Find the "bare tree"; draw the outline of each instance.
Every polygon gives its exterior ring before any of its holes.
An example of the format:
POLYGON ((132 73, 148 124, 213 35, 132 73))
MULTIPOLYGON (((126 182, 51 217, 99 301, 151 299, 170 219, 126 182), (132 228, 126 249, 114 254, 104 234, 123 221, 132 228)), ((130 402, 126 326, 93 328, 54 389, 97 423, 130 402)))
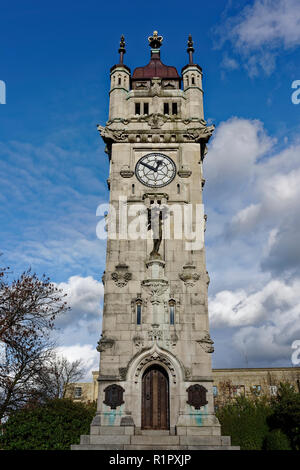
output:
POLYGON ((39 388, 39 391, 44 398, 65 398, 67 393, 73 385, 73 383, 78 381, 84 377, 85 373, 82 360, 76 360, 71 362, 66 358, 53 352, 45 362, 43 369, 40 371, 37 384, 39 388))
POLYGON ((5 270, 1 269, 0 278, 0 339, 1 349, 0 372, 0 420, 12 411, 30 401, 38 399, 40 392, 38 388, 38 378, 52 353, 54 345, 50 340, 50 334, 54 327, 54 319, 69 308, 64 300, 65 295, 44 275, 40 280, 37 275, 29 270, 23 273, 18 279, 8 283, 4 277, 5 270))

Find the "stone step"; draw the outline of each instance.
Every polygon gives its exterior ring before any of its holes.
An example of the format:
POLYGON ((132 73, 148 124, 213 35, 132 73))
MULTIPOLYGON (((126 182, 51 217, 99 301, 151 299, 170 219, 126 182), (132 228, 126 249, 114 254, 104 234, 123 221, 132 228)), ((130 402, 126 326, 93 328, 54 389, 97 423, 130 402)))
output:
POLYGON ((151 445, 133 444, 129 444, 131 445, 126 445, 124 446, 124 450, 172 450, 187 450, 187 446, 171 445, 151 445))
POLYGON ((137 435, 131 436, 131 440, 130 444, 135 445, 155 445, 153 446, 160 445, 175 445, 173 446, 179 445, 179 436, 174 436, 158 434, 154 434, 156 435, 137 435))
MULTIPOLYGON (((186 446, 185 449, 188 450, 240 450, 240 447, 238 446, 229 446, 224 445, 220 446, 186 446)), ((181 449, 183 448, 181 445, 181 449)))
MULTIPOLYGON (((108 445, 112 443, 115 445, 130 444, 131 436, 129 435, 113 435, 115 436, 107 435, 91 435, 88 444, 103 445, 108 445)), ((85 442, 82 443, 85 444, 85 442)))
POLYGON ((134 434, 134 426, 91 426, 90 430, 90 434, 93 435, 104 435, 117 436, 127 434, 125 435, 134 434))
POLYGON ((82 444, 78 445, 73 445, 71 446, 71 450, 117 450, 124 450, 124 444, 117 445, 111 444, 96 444, 98 445, 92 444, 82 444))
POLYGON ((228 439, 223 439, 224 435, 223 437, 219 436, 200 436, 190 435, 188 436, 179 436, 180 438, 179 444, 181 445, 194 446, 215 446, 230 445, 230 438, 228 439))
POLYGON ((141 431, 136 431, 135 435, 153 436, 168 436, 170 435, 170 431, 168 430, 139 430, 141 431))
POLYGON ((201 435, 202 436, 221 436, 221 433, 220 426, 212 426, 192 427, 185 427, 179 426, 181 427, 177 427, 176 434, 179 435, 185 435, 189 436, 190 435, 197 436, 201 435))

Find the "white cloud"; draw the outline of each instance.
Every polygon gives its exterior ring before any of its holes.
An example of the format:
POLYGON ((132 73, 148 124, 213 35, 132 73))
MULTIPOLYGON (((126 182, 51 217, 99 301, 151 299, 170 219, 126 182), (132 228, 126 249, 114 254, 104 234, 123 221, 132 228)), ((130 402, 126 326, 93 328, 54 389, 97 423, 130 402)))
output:
POLYGON ((238 47, 244 47, 252 49, 265 45, 271 45, 276 46, 281 43, 286 48, 292 47, 300 44, 300 12, 298 0, 256 0, 252 6, 248 6, 240 13, 240 20, 236 25, 232 32, 233 36, 237 37, 238 47))
MULTIPOLYGON (((275 276, 284 276, 293 270, 300 275, 300 246, 298 242, 300 231, 299 209, 300 189, 300 142, 291 143, 283 150, 276 152, 275 140, 267 135, 260 121, 233 118, 220 124, 213 137, 205 163, 204 171, 207 182, 205 187, 204 196, 208 218, 206 238, 208 242, 213 244, 214 251, 207 251, 208 261, 212 260, 216 276, 223 276, 222 281, 228 283, 222 287, 231 290, 230 281, 234 277, 229 273, 238 268, 249 272, 248 288, 253 288, 253 272, 262 280, 263 272, 269 272, 275 276)), ((242 275, 240 280, 247 281, 247 276, 242 275)), ((265 275, 264 284, 268 280, 265 275)))
POLYGON ((260 68, 268 75, 275 69, 275 59, 280 49, 289 49, 300 45, 300 9, 298 0, 255 0, 252 5, 248 5, 240 12, 236 15, 228 18, 218 29, 220 34, 220 41, 222 45, 228 39, 232 44, 234 49, 245 62, 245 66, 251 76, 258 75, 260 68))
POLYGON ((278 280, 272 280, 268 283, 260 290, 254 293, 250 294, 245 290, 229 291, 222 291, 216 294, 210 301, 209 306, 211 323, 212 327, 216 327, 225 326, 234 327, 259 324, 262 322, 282 323, 283 322, 289 323, 292 319, 296 321, 295 325, 300 324, 300 302, 299 298, 300 286, 300 279, 296 279, 291 284, 278 280))
POLYGON ((267 135, 260 122, 234 118, 219 125, 211 142, 204 169, 206 180, 204 195, 208 220, 206 235, 208 268, 211 278, 209 308, 212 331, 217 332, 216 355, 217 364, 229 367, 234 363, 237 367, 245 357, 251 366, 260 365, 289 365, 292 341, 300 338, 300 243, 299 199, 300 195, 300 142, 286 143, 286 147, 278 153, 274 140, 267 135), (228 353, 229 339, 232 347, 228 353), (223 336, 229 338, 224 343, 223 336), (226 351, 227 359, 222 358, 226 351))
POLYGON ((244 196, 243 191, 245 184, 249 185, 254 183, 254 175, 255 163, 272 148, 276 139, 271 139, 265 131, 262 123, 258 120, 250 120, 233 117, 227 121, 220 123, 215 132, 209 148, 209 152, 205 161, 205 176, 208 183, 205 188, 208 193, 208 197, 213 199, 215 204, 220 200, 224 201, 224 197, 229 199, 233 202, 233 190, 244 196))
POLYGON ((80 381, 91 381, 92 375, 92 371, 99 370, 99 353, 93 345, 89 344, 85 344, 83 345, 79 344, 75 344, 71 346, 63 346, 56 349, 57 353, 67 358, 71 362, 78 360, 82 360, 83 366, 86 372, 85 377, 80 381))
POLYGON ((296 279, 289 283, 277 280, 272 280, 255 293, 250 294, 243 290, 218 292, 209 302, 211 328, 222 328, 225 334, 225 328, 235 328, 232 337, 232 345, 234 349, 231 355, 245 356, 253 364, 261 363, 265 364, 289 363, 292 353, 291 346, 294 340, 300 339, 300 303, 299 299, 300 279, 296 279))
POLYGON ((101 302, 103 297, 103 286, 102 282, 96 280, 91 276, 86 277, 72 276, 66 283, 64 282, 57 284, 57 287, 63 291, 63 293, 67 294, 66 301, 71 308, 72 309, 56 320, 56 326, 59 328, 77 326, 84 321, 90 321, 99 320, 99 327, 100 323, 101 302))

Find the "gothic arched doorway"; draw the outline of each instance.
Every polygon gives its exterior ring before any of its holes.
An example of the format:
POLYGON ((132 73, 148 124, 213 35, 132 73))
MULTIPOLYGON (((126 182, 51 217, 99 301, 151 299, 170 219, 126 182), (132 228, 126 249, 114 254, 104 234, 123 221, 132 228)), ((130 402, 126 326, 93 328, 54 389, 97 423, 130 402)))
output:
POLYGON ((169 381, 167 372, 163 368, 158 365, 155 365, 148 368, 144 373, 142 379, 142 429, 169 429, 169 381))

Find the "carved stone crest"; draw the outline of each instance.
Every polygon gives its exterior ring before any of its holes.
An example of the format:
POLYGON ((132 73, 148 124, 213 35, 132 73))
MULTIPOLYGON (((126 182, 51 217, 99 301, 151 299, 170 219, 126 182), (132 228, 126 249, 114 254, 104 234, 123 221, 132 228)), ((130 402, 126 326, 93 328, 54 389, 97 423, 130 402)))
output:
POLYGON ((192 406, 197 410, 201 407, 207 404, 208 402, 206 399, 206 395, 207 391, 204 386, 197 384, 195 384, 190 386, 187 390, 188 394, 188 398, 187 403, 192 406))
POLYGON ((121 406, 124 402, 123 398, 123 394, 125 390, 120 386, 116 384, 111 384, 113 385, 110 385, 104 389, 105 395, 105 400, 102 402, 112 409, 116 409, 116 407, 121 406))
POLYGON ((168 117, 162 114, 158 113, 154 113, 145 118, 145 119, 150 127, 153 129, 157 129, 161 128, 164 123, 168 120, 168 117))
POLYGON ((132 279, 132 275, 133 274, 128 271, 128 266, 125 264, 120 264, 116 266, 115 267, 116 271, 111 274, 112 279, 113 279, 118 287, 123 287, 127 285, 128 281, 132 279))
POLYGON ((199 343, 205 352, 209 353, 213 353, 214 351, 213 343, 214 345, 214 343, 211 338, 208 332, 203 336, 204 337, 196 342, 199 343))
POLYGON ((193 265, 188 264, 184 266, 183 267, 183 271, 179 274, 179 278, 186 284, 184 285, 191 287, 195 285, 195 284, 200 278, 201 277, 199 273, 195 272, 196 267, 193 265))

